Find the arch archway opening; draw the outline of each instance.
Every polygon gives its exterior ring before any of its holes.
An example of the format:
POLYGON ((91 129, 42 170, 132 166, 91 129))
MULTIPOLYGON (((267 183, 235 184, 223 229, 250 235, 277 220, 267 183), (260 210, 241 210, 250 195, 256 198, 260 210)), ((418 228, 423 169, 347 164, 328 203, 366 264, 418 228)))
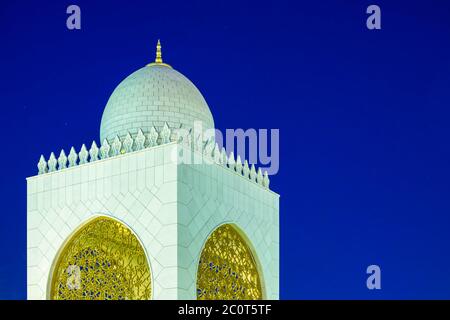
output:
POLYGON ((57 300, 147 300, 151 298, 151 275, 145 252, 136 235, 124 224, 114 219, 102 216, 91 220, 74 232, 62 247, 56 258, 51 275, 49 298, 57 300))
POLYGON ((200 256, 197 274, 197 299, 202 300, 259 300, 263 299, 262 280, 255 257, 251 249, 251 245, 238 229, 231 224, 224 224, 215 229, 207 239, 200 256))

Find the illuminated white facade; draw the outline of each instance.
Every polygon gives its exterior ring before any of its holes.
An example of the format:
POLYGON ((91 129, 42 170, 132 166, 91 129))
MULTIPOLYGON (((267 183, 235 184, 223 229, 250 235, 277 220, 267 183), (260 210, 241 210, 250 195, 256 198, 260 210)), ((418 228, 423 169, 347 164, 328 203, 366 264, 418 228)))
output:
POLYGON ((245 241, 254 260, 261 287, 262 298, 279 299, 279 196, 270 190, 268 176, 219 149, 213 141, 202 141, 193 136, 182 137, 176 133, 180 127, 189 128, 194 121, 201 121, 206 128, 213 128, 214 124, 209 108, 200 93, 190 81, 162 61, 159 50, 159 60, 139 70, 123 81, 110 98, 102 120, 101 135, 103 141, 99 148, 94 141, 88 151, 84 144, 78 153, 73 148, 67 157, 62 151, 57 159, 53 152, 47 160, 42 156, 38 166, 40 174, 27 178, 27 281, 28 299, 51 299, 54 273, 58 258, 73 235, 94 217, 108 216, 121 223, 137 237, 146 255, 151 277, 151 299, 195 299, 199 297, 197 282, 199 259, 208 237, 221 225, 228 224, 234 227, 245 241), (196 159, 195 164, 185 159, 196 159))

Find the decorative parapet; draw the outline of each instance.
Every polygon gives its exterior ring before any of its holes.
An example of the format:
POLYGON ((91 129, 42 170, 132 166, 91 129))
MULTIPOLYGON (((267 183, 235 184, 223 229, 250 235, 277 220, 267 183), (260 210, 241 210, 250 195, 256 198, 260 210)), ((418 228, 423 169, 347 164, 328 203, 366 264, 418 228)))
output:
POLYGON ((185 145, 193 151, 199 153, 210 162, 224 167, 266 188, 269 188, 270 180, 267 171, 263 173, 260 167, 257 172, 254 164, 249 165, 246 159, 243 163, 239 154, 236 159, 233 152, 227 155, 225 148, 221 148, 212 138, 202 142, 201 134, 195 137, 191 129, 186 136, 178 136, 177 132, 173 132, 166 123, 159 133, 153 126, 147 136, 140 128, 134 137, 129 133, 122 139, 116 136, 113 141, 104 140, 100 147, 100 149, 94 140, 88 152, 84 143, 77 154, 73 146, 67 157, 63 149, 57 159, 52 151, 47 161, 42 154, 37 165, 39 175, 62 170, 76 166, 133 152, 173 142, 185 145))

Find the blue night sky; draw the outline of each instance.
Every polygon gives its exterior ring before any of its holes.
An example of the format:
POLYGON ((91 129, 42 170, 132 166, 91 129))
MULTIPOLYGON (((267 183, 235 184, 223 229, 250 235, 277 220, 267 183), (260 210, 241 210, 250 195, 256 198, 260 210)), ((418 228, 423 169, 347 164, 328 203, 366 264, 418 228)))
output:
POLYGON ((272 178, 271 187, 280 194, 281 244, 281 299, 343 299, 450 298, 450 127, 450 3, 446 1, 253 1, 74 1, 82 8, 82 30, 70 31, 65 27, 67 1, 4 1, 0 5, 0 101, 2 125, 1 188, 2 216, 0 227, 0 298, 26 299, 26 177, 36 174, 39 156, 98 140, 101 115, 110 94, 121 80, 153 59, 155 40, 161 37, 165 60, 193 81, 206 98, 218 128, 280 128, 280 172, 272 178), (383 289, 370 292, 366 287, 366 267, 372 264, 381 265, 383 289), (382 30, 370 31, 365 26, 367 5, 378 4, 382 12, 382 30))

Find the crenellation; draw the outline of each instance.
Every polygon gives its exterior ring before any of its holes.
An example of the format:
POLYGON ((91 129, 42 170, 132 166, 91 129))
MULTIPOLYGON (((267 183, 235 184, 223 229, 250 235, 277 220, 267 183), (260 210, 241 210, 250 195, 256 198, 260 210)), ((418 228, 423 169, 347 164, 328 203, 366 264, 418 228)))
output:
POLYGON ((91 147, 89 151, 90 158, 90 162, 93 162, 98 160, 98 158, 99 150, 95 141, 93 141, 91 147))
POLYGON ((121 153, 129 153, 133 151, 133 138, 132 138, 130 133, 128 131, 127 133, 124 140, 123 138, 123 142, 122 144, 123 148, 121 151, 121 153))
POLYGON ((58 158, 58 167, 61 171, 61 169, 65 169, 67 166, 67 156, 65 154, 64 150, 62 149, 58 158))
MULTIPOLYGON (((198 157, 198 153, 205 164, 216 164, 224 167, 247 179, 252 181, 266 188, 269 188, 270 180, 267 171, 257 170, 254 164, 249 165, 248 159, 243 161, 240 155, 235 158, 234 151, 227 155, 225 148, 220 149, 219 145, 212 138, 202 142, 201 134, 194 137, 194 130, 190 130, 187 135, 179 135, 179 129, 171 130, 166 122, 159 133, 154 126, 151 128, 149 133, 145 134, 142 129, 138 129, 136 134, 129 133, 122 139, 117 135, 111 143, 105 138, 99 148, 94 140, 88 152, 84 143, 78 154, 72 146, 68 157, 62 149, 58 158, 51 152, 48 162, 42 154, 37 165, 39 175, 61 170, 72 167, 126 154, 175 142, 179 145, 188 147, 194 153, 194 157, 198 157)), ((154 155, 156 164, 162 165, 169 162, 172 155, 169 153, 163 155, 162 150, 158 150, 154 155)))
POLYGON ((104 139, 102 144, 100 148, 101 159, 105 159, 109 157, 109 153, 111 148, 110 147, 109 143, 108 143, 107 139, 104 139))
POLYGON ((38 168, 38 174, 43 174, 48 172, 47 161, 46 163, 45 159, 43 155, 41 155, 37 166, 38 168))
POLYGON ((57 163, 57 161, 53 152, 51 152, 48 162, 48 172, 52 172, 56 171, 57 163))
POLYGON ((228 168, 232 170, 233 172, 235 169, 235 165, 234 152, 230 152, 227 162, 228 168))
POLYGON ((235 169, 238 174, 242 175, 242 163, 240 155, 238 155, 236 161, 235 165, 235 169))
POLYGON ((71 149, 68 157, 69 163, 69 167, 72 167, 77 165, 78 154, 75 151, 74 147, 71 147, 71 149))
POLYGON ((78 155, 79 157, 79 164, 84 164, 88 162, 88 157, 89 155, 87 150, 85 144, 82 144, 82 146, 78 155))

